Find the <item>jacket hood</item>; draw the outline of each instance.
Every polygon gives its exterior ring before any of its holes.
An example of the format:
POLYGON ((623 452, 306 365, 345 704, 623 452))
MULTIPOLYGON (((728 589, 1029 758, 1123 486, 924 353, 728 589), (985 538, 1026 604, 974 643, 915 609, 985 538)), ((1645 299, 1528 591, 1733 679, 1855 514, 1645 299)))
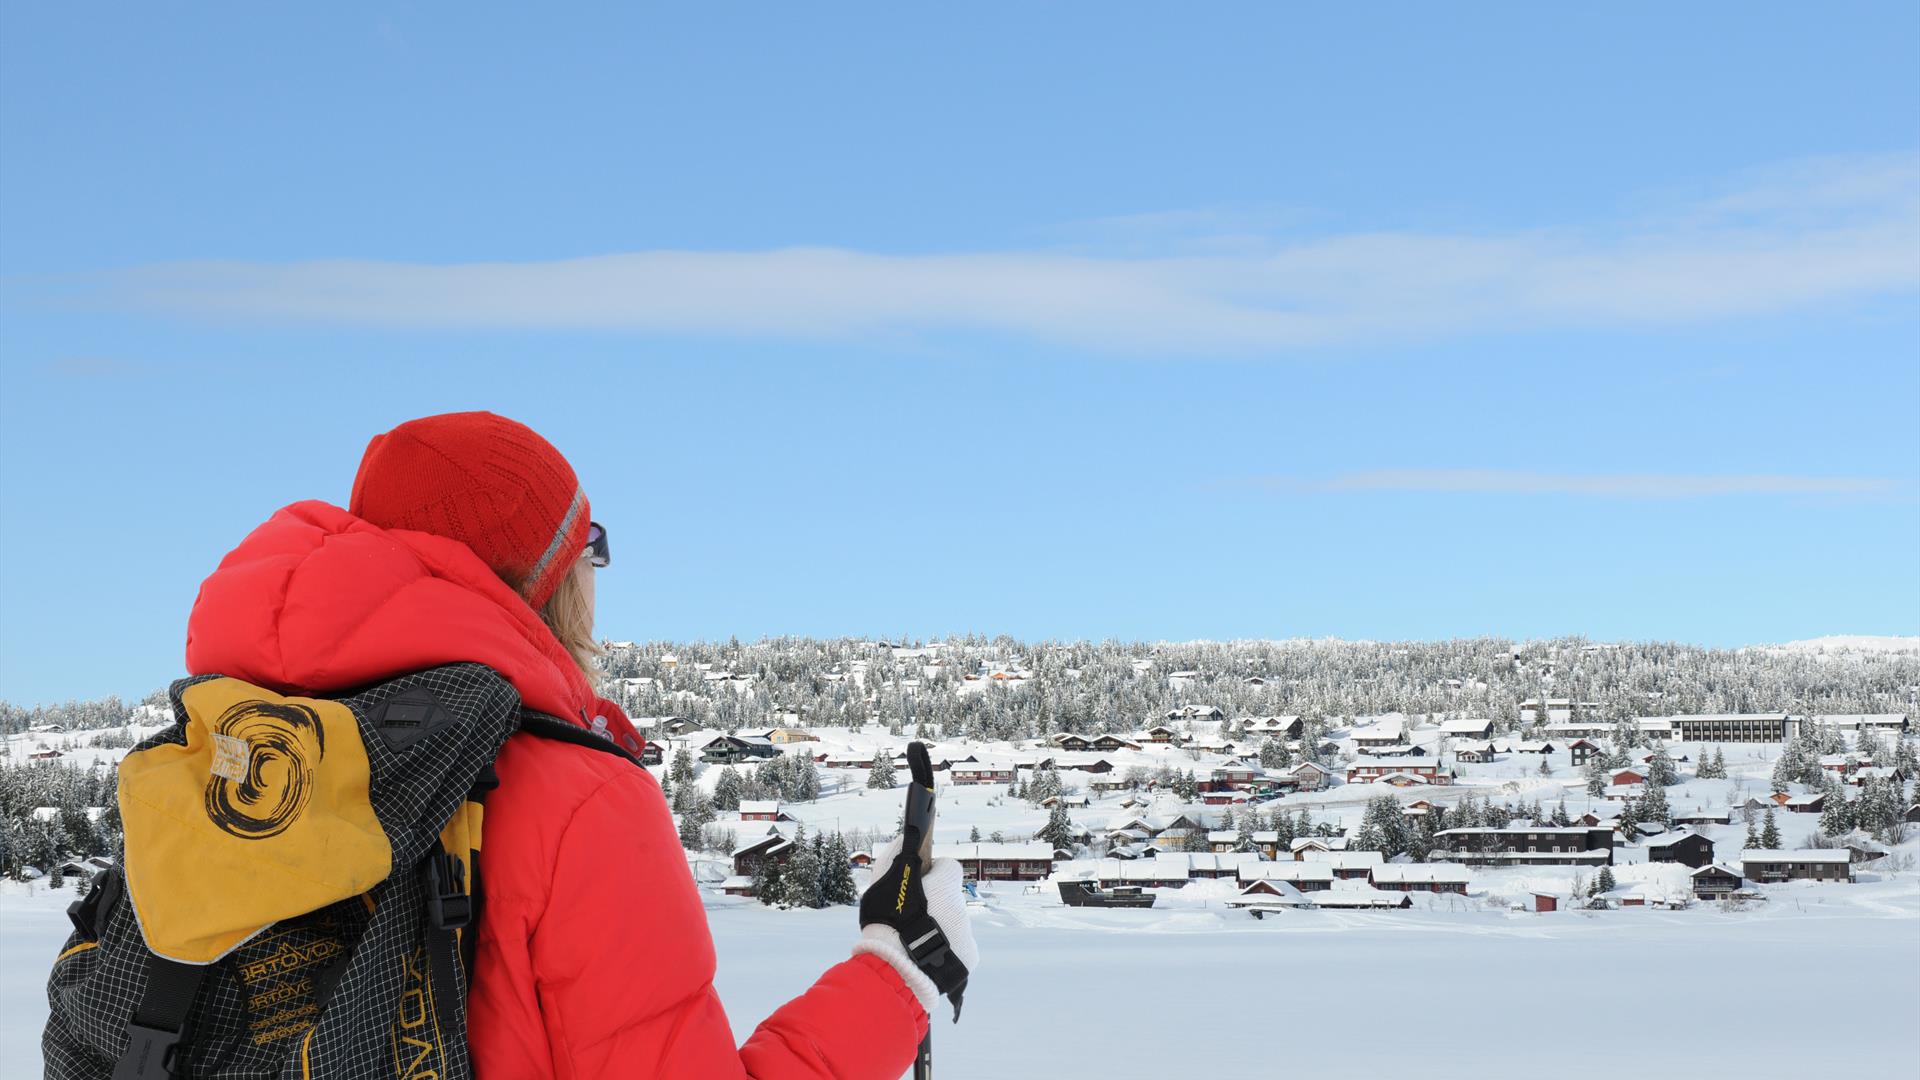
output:
POLYGON ((630 734, 631 728, 616 706, 596 697, 584 675, 538 615, 464 543, 424 532, 381 528, 323 500, 307 500, 280 509, 228 553, 201 586, 189 619, 185 661, 190 674, 226 674, 282 693, 324 695, 381 682, 400 675, 453 662, 470 661, 490 666, 513 685, 527 707, 580 724, 630 734))

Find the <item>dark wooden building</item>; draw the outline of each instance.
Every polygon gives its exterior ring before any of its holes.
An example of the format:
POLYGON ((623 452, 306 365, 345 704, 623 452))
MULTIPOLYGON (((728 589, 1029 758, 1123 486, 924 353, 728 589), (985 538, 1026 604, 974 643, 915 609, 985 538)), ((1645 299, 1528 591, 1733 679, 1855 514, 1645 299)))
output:
POLYGON ((1744 877, 1758 885, 1800 880, 1835 881, 1852 882, 1852 853, 1842 849, 1778 850, 1747 850, 1742 852, 1742 870, 1744 877))
POLYGON ((761 737, 742 737, 722 734, 714 738, 701 750, 701 758, 705 763, 719 765, 735 764, 745 760, 774 757, 780 752, 772 743, 761 737))
POLYGON ((1743 883, 1743 877, 1731 869, 1712 863, 1698 868, 1690 875, 1692 888, 1695 896, 1702 900, 1724 899, 1739 889, 1743 883))
POLYGON ((1035 881, 1047 878, 1052 872, 1054 850, 1046 843, 966 843, 946 850, 943 854, 960 862, 966 879, 977 881, 1035 881))
POLYGON ((1706 867, 1713 862, 1714 847, 1711 840, 1700 834, 1682 830, 1668 835, 1649 840, 1646 845, 1649 861, 1659 863, 1680 863, 1697 868, 1706 867))
POLYGON ((781 863, 786 862, 792 851, 792 841, 774 831, 768 834, 753 840, 734 850, 733 857, 734 875, 741 877, 752 877, 760 863, 768 858, 781 863))
POLYGON ((1692 715, 1668 717, 1674 739, 1680 742, 1780 743, 1786 741, 1798 731, 1798 718, 1785 714, 1726 714, 1722 715, 1692 715))
POLYGON ((1511 826, 1504 828, 1487 827, 1448 829, 1434 834, 1431 859, 1456 861, 1470 865, 1599 865, 1612 863, 1614 830, 1609 827, 1552 827, 1511 826))

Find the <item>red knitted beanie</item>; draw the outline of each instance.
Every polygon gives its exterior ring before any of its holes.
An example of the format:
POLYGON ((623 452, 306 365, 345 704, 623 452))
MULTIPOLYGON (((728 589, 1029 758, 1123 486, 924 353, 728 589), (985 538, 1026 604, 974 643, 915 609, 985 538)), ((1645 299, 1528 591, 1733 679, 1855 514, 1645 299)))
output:
POLYGON ((353 484, 349 512, 381 527, 417 530, 464 542, 537 611, 545 604, 586 546, 591 508, 570 464, 548 441, 523 424, 486 411, 435 415, 406 422, 370 441, 353 484))

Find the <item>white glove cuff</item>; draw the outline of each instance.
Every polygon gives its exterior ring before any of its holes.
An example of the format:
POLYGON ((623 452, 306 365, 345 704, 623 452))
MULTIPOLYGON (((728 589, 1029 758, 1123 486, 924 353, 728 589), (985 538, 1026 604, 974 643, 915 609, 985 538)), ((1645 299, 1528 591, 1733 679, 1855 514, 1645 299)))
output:
POLYGON ((896 970, 919 1001, 930 1019, 935 1015, 940 996, 936 986, 914 963, 896 931, 891 927, 875 923, 862 928, 862 939, 852 948, 853 955, 869 954, 885 960, 896 970))

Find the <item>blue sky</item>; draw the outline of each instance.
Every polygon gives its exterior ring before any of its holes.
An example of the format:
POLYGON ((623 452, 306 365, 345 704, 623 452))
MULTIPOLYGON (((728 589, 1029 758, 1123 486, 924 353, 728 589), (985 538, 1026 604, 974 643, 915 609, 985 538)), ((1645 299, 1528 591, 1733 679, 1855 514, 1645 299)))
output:
POLYGON ((1909 4, 1790 5, 1376 6, 1357 16, 1271 5, 995 7, 910 16, 880 5, 549 14, 470 4, 457 22, 428 7, 128 9, 106 21, 11 0, 0 7, 0 587, 0 697, 22 703, 155 689, 179 673, 186 615, 200 580, 254 523, 301 497, 343 502, 366 438, 416 414, 487 407, 533 424, 573 458, 617 549, 599 584, 602 632, 620 638, 1004 632, 1035 638, 1433 637, 1580 633, 1728 645, 1843 633, 1920 633, 1920 10, 1909 4))

